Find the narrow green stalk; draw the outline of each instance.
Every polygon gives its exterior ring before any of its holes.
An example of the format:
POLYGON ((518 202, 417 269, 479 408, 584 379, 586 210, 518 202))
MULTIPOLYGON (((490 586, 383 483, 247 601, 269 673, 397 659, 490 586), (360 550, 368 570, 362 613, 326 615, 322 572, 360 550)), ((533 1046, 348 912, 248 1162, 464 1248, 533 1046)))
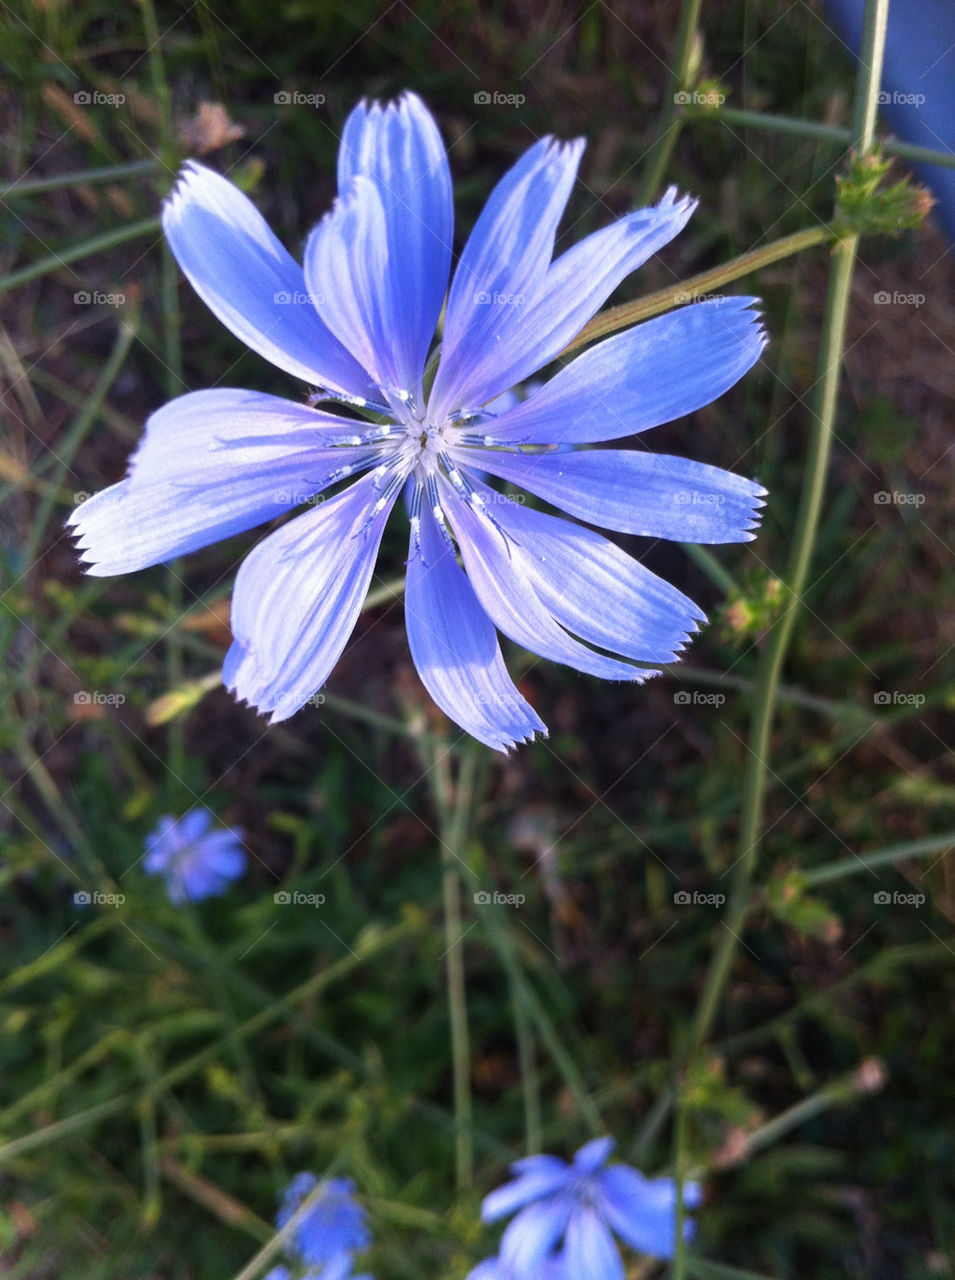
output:
MULTIPOLYGON (((786 582, 788 588, 781 616, 770 633, 760 657, 749 736, 737 856, 727 912, 692 1027, 688 1058, 691 1065, 696 1059, 715 1021, 746 919, 762 830, 769 772, 770 742, 780 677, 809 573, 824 497, 835 421, 851 283, 859 236, 853 234, 838 242, 833 252, 820 353, 818 401, 786 582)), ((872 144, 886 30, 888 0, 867 0, 852 136, 857 149, 864 154, 872 144)), ((682 1248, 672 1271, 674 1280, 684 1280, 686 1263, 682 1248)))
POLYGON ((160 161, 151 158, 122 164, 51 176, 30 181, 17 181, 0 187, 0 201, 17 196, 25 197, 80 185, 88 185, 113 181, 123 181, 157 172, 163 167, 160 161))
POLYGON ((668 83, 656 141, 651 149, 641 186, 639 204, 647 205, 653 202, 668 166, 682 125, 682 116, 678 109, 677 94, 690 86, 694 47, 703 0, 684 0, 678 29, 674 59, 668 83))
POLYGON ((588 323, 560 354, 561 358, 598 339, 681 305, 692 302, 714 290, 785 258, 819 245, 833 241, 835 235, 827 225, 803 230, 746 253, 720 266, 698 274, 678 284, 650 294, 636 301, 605 310, 588 323))
POLYGON ((461 753, 459 775, 456 788, 452 785, 448 750, 440 746, 434 764, 440 821, 441 854, 443 869, 442 879, 449 1017, 451 1034, 454 1110, 456 1130, 455 1150, 457 1187, 462 1190, 473 1183, 472 1107, 470 1077, 470 1044, 467 1011, 461 900, 461 881, 459 871, 465 849, 466 830, 474 793, 477 760, 476 751, 465 745, 461 753))
MULTIPOLYGON (((723 105, 716 109, 688 106, 683 110, 688 118, 719 123, 737 124, 787 135, 834 142, 846 147, 853 137, 849 129, 791 117, 731 107, 723 105)), ((894 138, 881 140, 880 147, 883 152, 912 162, 931 164, 946 168, 955 168, 955 153, 910 144, 894 138)))
MULTIPOLYGON (((788 590, 781 614, 761 654, 749 738, 736 869, 724 926, 697 1012, 692 1035, 691 1053, 697 1053, 714 1021, 748 909, 750 888, 757 858, 769 770, 770 741, 780 676, 808 577, 824 496, 835 420, 850 290, 859 237, 855 234, 840 241, 833 250, 819 365, 819 396, 802 494, 786 581, 788 590)), ((854 134, 860 151, 871 146, 882 61, 888 0, 868 0, 854 134)))
POLYGON ((509 984, 516 1038, 524 1108, 525 1128, 525 1151, 527 1155, 537 1154, 541 1149, 542 1137, 542 1122, 539 1072, 537 1068, 535 1038, 528 1013, 509 973, 509 984))
POLYGON ((910 858, 945 853, 955 848, 955 831, 901 843, 870 853, 862 854, 814 868, 805 873, 805 882, 811 886, 826 883, 852 875, 866 869, 872 870, 877 867, 894 865, 900 861, 910 858))
POLYGON ((157 215, 110 231, 57 251, 0 279, 0 294, 41 277, 82 258, 93 256, 146 235, 158 233, 161 221, 157 215))

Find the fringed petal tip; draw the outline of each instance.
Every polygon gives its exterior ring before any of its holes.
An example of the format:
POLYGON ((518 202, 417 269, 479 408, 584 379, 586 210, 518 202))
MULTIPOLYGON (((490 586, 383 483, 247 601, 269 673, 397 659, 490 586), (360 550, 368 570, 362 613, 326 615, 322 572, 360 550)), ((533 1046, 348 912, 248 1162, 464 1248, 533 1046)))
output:
POLYGON ((181 166, 168 193, 163 201, 162 210, 162 218, 164 227, 175 224, 181 217, 187 198, 201 185, 205 185, 210 177, 219 177, 214 171, 192 159, 187 159, 181 166))
POLYGON ((684 216, 684 225, 695 212, 699 205, 699 198, 686 193, 680 194, 678 188, 672 184, 664 193, 656 206, 647 206, 647 212, 663 208, 670 209, 676 216, 684 216))

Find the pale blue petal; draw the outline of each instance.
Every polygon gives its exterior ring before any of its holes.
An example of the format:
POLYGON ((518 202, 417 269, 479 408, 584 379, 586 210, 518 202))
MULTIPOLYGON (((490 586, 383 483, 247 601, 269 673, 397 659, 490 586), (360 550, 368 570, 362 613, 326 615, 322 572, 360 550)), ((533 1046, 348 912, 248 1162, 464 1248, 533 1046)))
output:
MULTIPOLYGON (((705 616, 691 600, 608 540, 582 526, 505 501, 481 484, 476 486, 490 513, 483 520, 494 524, 494 537, 485 532, 481 545, 482 555, 501 545, 501 534, 506 535, 509 558, 498 557, 497 576, 506 575, 512 580, 509 592, 516 613, 530 621, 530 604, 539 602, 541 614, 590 644, 642 663, 667 663, 674 659, 705 616)), ((623 668, 632 678, 646 678, 650 673, 623 668)), ((520 636, 513 637, 534 651, 545 652, 520 636)), ((469 575, 471 571, 466 542, 461 545, 469 575)), ((531 626, 522 627, 523 635, 532 636, 531 626)), ((502 622, 495 619, 500 629, 508 633, 502 622)))
POLYGON ((413 520, 404 607, 410 648, 419 676, 435 703, 458 725, 490 748, 505 752, 521 741, 531 739, 536 732, 546 733, 546 728, 515 687, 504 665, 493 624, 481 607, 472 588, 427 506, 421 511, 418 539, 413 520))
POLYGON ((465 569, 480 602, 499 630, 532 652, 593 675, 641 683, 653 674, 597 653, 578 642, 559 625, 550 601, 541 601, 534 578, 536 566, 522 548, 502 532, 502 504, 495 508, 493 519, 458 497, 448 482, 444 482, 443 506, 460 548, 465 569))
POLYGON ((610 1136, 592 1139, 576 1152, 573 1161, 573 1170, 575 1174, 588 1176, 596 1173, 604 1165, 616 1146, 615 1140, 610 1136))
POLYGON ((343 130, 338 163, 339 189, 345 191, 355 176, 362 175, 375 183, 384 209, 392 296, 401 300, 400 322, 389 335, 394 365, 403 388, 415 390, 433 338, 448 282, 453 244, 453 208, 451 178, 445 148, 433 117, 415 93, 404 93, 396 103, 360 105, 351 112, 343 130))
POLYGON ((591 443, 632 435, 695 411, 727 391, 757 361, 766 341, 757 313, 750 308, 757 298, 729 297, 700 302, 662 315, 602 341, 579 356, 524 402, 470 433, 488 445, 591 443))
POLYGON ((564 1195, 533 1203, 522 1209, 506 1229, 501 1239, 500 1256, 518 1274, 533 1273, 562 1238, 576 1204, 572 1197, 564 1195))
POLYGON ((162 223, 166 238, 183 272, 208 307, 241 341, 276 366, 310 383, 349 395, 374 399, 377 394, 367 374, 325 327, 308 296, 303 271, 279 242, 251 201, 226 178, 190 160, 163 207, 162 223))
POLYGON ((512 1280, 513 1275, 499 1257, 492 1257, 483 1260, 467 1274, 466 1280, 512 1280))
POLYGON ((178 824, 178 837, 183 842, 188 842, 196 840, 203 836, 209 829, 213 821, 213 814, 208 809, 200 807, 191 810, 182 817, 178 824))
POLYGON ((300 516, 261 542, 244 561, 237 576, 232 605, 232 627, 235 641, 228 653, 222 677, 229 688, 263 713, 271 713, 273 724, 291 716, 323 685, 342 652, 359 615, 369 585, 386 520, 398 491, 381 493, 377 486, 380 478, 373 472, 312 511, 300 516))
POLYGON ((542 1199, 569 1188, 573 1183, 574 1177, 565 1162, 555 1157, 531 1157, 517 1164, 528 1164, 532 1161, 543 1162, 521 1171, 518 1177, 488 1194, 482 1203, 481 1221, 492 1222, 509 1215, 533 1201, 542 1199))
POLYGON ((305 502, 335 480, 375 461, 378 452, 373 446, 333 446, 336 441, 356 440, 356 423, 275 397, 232 388, 193 392, 169 402, 149 418, 143 442, 131 460, 129 477, 80 504, 69 519, 87 564, 86 571, 93 576, 107 576, 144 568, 243 532, 305 502))
POLYGON ((551 261, 558 223, 568 200, 584 145, 583 140, 563 145, 546 138, 528 150, 495 187, 473 229, 456 268, 448 300, 441 357, 430 402, 435 421, 455 409, 475 407, 508 387, 507 381, 487 391, 504 351, 501 341, 502 327, 522 321, 525 305, 543 279, 551 261))
POLYGON ((402 326, 395 275, 389 270, 389 250, 383 206, 375 184, 359 174, 342 190, 331 212, 313 229, 306 244, 304 259, 305 276, 321 317, 338 340, 366 367, 380 387, 411 391, 421 370, 407 374, 397 366, 401 349, 395 338, 402 326))
POLYGON ((672 189, 658 206, 637 211, 584 239, 554 261, 534 292, 519 306, 491 308, 499 313, 500 323, 497 346, 480 368, 480 387, 464 407, 476 408, 503 389, 516 384, 550 363, 590 320, 621 281, 667 243, 685 226, 696 205, 688 198, 677 201, 672 189))
POLYGON ((566 1234, 565 1251, 567 1272, 577 1280, 625 1280, 625 1273, 621 1257, 609 1231, 598 1213, 591 1206, 583 1205, 576 1209, 569 1222, 566 1234))
MULTIPOLYGON (((673 1250, 675 1229, 676 1195, 675 1183, 669 1178, 650 1179, 626 1165, 613 1165, 599 1175, 600 1204, 607 1221, 619 1237, 638 1251, 658 1258, 671 1258, 673 1250)), ((688 1208, 698 1204, 701 1198, 701 1189, 698 1183, 685 1183, 684 1188, 684 1201, 688 1208)), ((695 1227, 690 1218, 684 1220, 684 1234, 687 1239, 692 1237, 695 1227)))
POLYGON ((690 543, 721 543, 753 540, 766 491, 756 483, 717 467, 679 457, 627 450, 598 450, 522 455, 500 451, 469 449, 466 457, 485 470, 518 485, 584 521, 617 531, 690 543))

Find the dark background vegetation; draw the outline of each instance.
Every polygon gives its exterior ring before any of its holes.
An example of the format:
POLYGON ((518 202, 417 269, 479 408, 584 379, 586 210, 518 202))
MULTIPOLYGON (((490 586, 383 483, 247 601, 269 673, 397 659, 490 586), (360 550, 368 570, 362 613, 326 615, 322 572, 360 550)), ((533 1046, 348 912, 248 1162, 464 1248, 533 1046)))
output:
MULTIPOLYGON (((786 562, 804 464, 827 268, 825 249, 783 262, 733 288, 762 296, 772 342, 758 368, 715 406, 651 433, 649 445, 758 476, 771 493, 759 541, 715 552, 733 587, 678 547, 631 545, 705 607, 712 621, 678 670, 637 689, 613 686, 509 652, 552 736, 503 760, 483 751, 462 849, 482 886, 527 896, 466 937, 479 1186, 455 1195, 435 768, 430 733, 454 745, 458 734, 430 708, 410 665, 399 601, 368 611, 327 689, 329 702, 273 729, 216 687, 168 724, 156 724, 155 702, 171 688, 215 673, 226 647, 230 575, 255 534, 189 557, 178 585, 162 567, 114 581, 85 580, 62 524, 76 495, 119 480, 146 416, 174 393, 222 382, 295 397, 299 389, 225 332, 180 278, 182 375, 176 378, 160 241, 155 232, 62 266, 4 296, 0 364, 3 379, 0 784, 0 1259, 5 1278, 233 1276, 269 1235, 277 1194, 296 1170, 349 1172, 371 1206, 378 1280, 460 1276, 494 1244, 477 1226, 479 1200, 521 1151, 525 1123, 515 1031, 515 969, 567 1052, 622 1155, 649 1171, 670 1167, 673 1116, 663 1103, 720 924, 715 911, 673 904, 676 889, 718 892, 732 860, 754 660, 767 624, 766 585, 786 562), (135 864, 157 817, 202 799, 247 834, 251 871, 224 899, 179 912, 135 864), (99 404, 97 387, 126 315, 138 331, 99 404), (123 891, 123 908, 74 906, 77 887, 123 891), (327 895, 323 909, 274 907, 277 887, 327 895), (82 290, 123 293, 125 307, 76 305, 82 290), (122 694, 122 706, 76 704, 75 692, 122 694), (678 692, 722 694, 723 704, 674 702, 678 692)), ((955 864, 947 853, 811 883, 812 871, 955 827, 952 428, 953 267, 930 224, 900 240, 865 240, 855 283, 833 470, 809 596, 786 673, 757 903, 714 1040, 689 1102, 689 1150, 708 1181, 698 1240, 699 1255, 769 1277, 923 1278, 953 1275, 955 864), (866 1064, 872 1083, 827 1106, 825 1090, 866 1064), (923 907, 877 904, 875 892, 925 893, 923 907), (878 305, 877 291, 925 295, 921 306, 878 305), (921 504, 875 501, 881 491, 923 495, 921 504)), ((459 245, 502 170, 545 132, 590 139, 560 243, 566 245, 636 205, 663 107, 678 13, 666 3, 343 5, 286 1, 147 5, 22 3, 3 7, 0 154, 9 183, 161 157, 154 172, 2 199, 0 268, 11 271, 157 213, 201 102, 220 102, 243 134, 205 159, 246 187, 293 254, 334 196, 337 138, 354 102, 415 88, 435 113, 451 152, 459 245), (76 105, 82 89, 125 94, 123 107, 76 105), (325 95, 321 106, 275 105, 278 91, 325 95), (524 95, 521 105, 476 104, 476 92, 524 95)), ((831 216, 840 146, 721 123, 718 113, 686 123, 665 178, 701 198, 690 228, 619 291, 628 300, 831 216)), ((706 4, 701 63, 735 105, 846 125, 855 67, 817 4, 706 4)), ((565 1070, 536 1035, 545 1149, 568 1154, 589 1135, 565 1070)), ((406 538, 398 520, 384 543, 380 580, 400 575, 406 538)))

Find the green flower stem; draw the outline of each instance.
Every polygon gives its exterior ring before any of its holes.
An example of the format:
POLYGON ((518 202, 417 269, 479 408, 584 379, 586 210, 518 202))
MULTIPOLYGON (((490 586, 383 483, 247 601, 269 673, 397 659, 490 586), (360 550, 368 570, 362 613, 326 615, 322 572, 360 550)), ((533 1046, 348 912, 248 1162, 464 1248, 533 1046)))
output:
MULTIPOLYGON (((849 129, 778 115, 725 106, 716 109, 690 106, 684 107, 684 114, 691 119, 748 126, 783 134, 830 141, 847 147, 852 137, 849 129)), ((880 143, 882 152, 913 162, 931 164, 946 168, 955 168, 955 153, 942 151, 889 138, 880 143)))
POLYGON ((955 849, 955 831, 893 845, 867 854, 862 854, 823 865, 805 873, 805 883, 809 886, 819 885, 882 866, 891 866, 902 860, 934 854, 941 855, 955 849))
POLYGON ((88 185, 114 181, 118 182, 158 172, 163 167, 162 162, 156 159, 145 159, 124 164, 109 166, 42 178, 26 182, 20 181, 0 186, 0 200, 6 200, 12 197, 25 197, 79 185, 88 185))
MULTIPOLYGON (((838 242, 833 252, 820 355, 818 404, 786 581, 788 589, 782 612, 761 653, 749 738, 736 869, 726 920, 697 1011, 691 1042, 691 1054, 695 1055, 705 1041, 716 1015, 748 909, 750 889, 758 851, 769 770, 770 739, 781 672, 808 577, 825 490, 838 394, 850 289, 859 236, 853 234, 838 242)), ((871 147, 881 70, 888 0, 867 0, 864 36, 854 136, 860 152, 871 147)))
POLYGON ((701 273, 673 286, 647 295, 642 299, 605 310, 588 323, 560 354, 563 358, 598 339, 686 303, 769 265, 810 248, 834 241, 835 235, 829 226, 804 229, 746 253, 720 266, 701 273))
POLYGON ((703 0, 683 0, 675 52, 655 144, 651 149, 640 190, 639 204, 648 205, 653 202, 668 166, 684 120, 677 104, 677 93, 689 87, 694 50, 703 0))
POLYGON ((450 770, 451 753, 443 743, 437 747, 434 764, 436 801, 438 806, 443 874, 442 879, 449 1017, 451 1034, 455 1136, 456 1181, 459 1190, 473 1184, 472 1107, 470 1077, 470 1042, 468 1025, 459 867, 463 864, 467 825, 474 795, 477 769, 477 752, 467 744, 462 748, 457 786, 452 785, 450 770))
MULTIPOLYGON (((818 401, 786 582, 788 589, 781 614, 760 656, 755 699, 751 718, 736 865, 727 913, 694 1019, 689 1048, 690 1065, 696 1059, 715 1021, 746 919, 762 830, 769 771, 770 741, 781 674, 811 564, 826 485, 837 403, 851 284, 859 237, 851 234, 838 242, 833 252, 820 353, 818 401)), ((886 31, 888 0, 867 0, 853 123, 853 143, 863 155, 872 146, 886 31)), ((680 1243, 672 1274, 675 1280, 684 1280, 686 1259, 680 1243)))
POLYGON ((160 230, 160 218, 154 216, 108 232, 57 251, 0 279, 0 293, 37 279, 82 258, 90 257, 148 234, 154 234, 160 230))

